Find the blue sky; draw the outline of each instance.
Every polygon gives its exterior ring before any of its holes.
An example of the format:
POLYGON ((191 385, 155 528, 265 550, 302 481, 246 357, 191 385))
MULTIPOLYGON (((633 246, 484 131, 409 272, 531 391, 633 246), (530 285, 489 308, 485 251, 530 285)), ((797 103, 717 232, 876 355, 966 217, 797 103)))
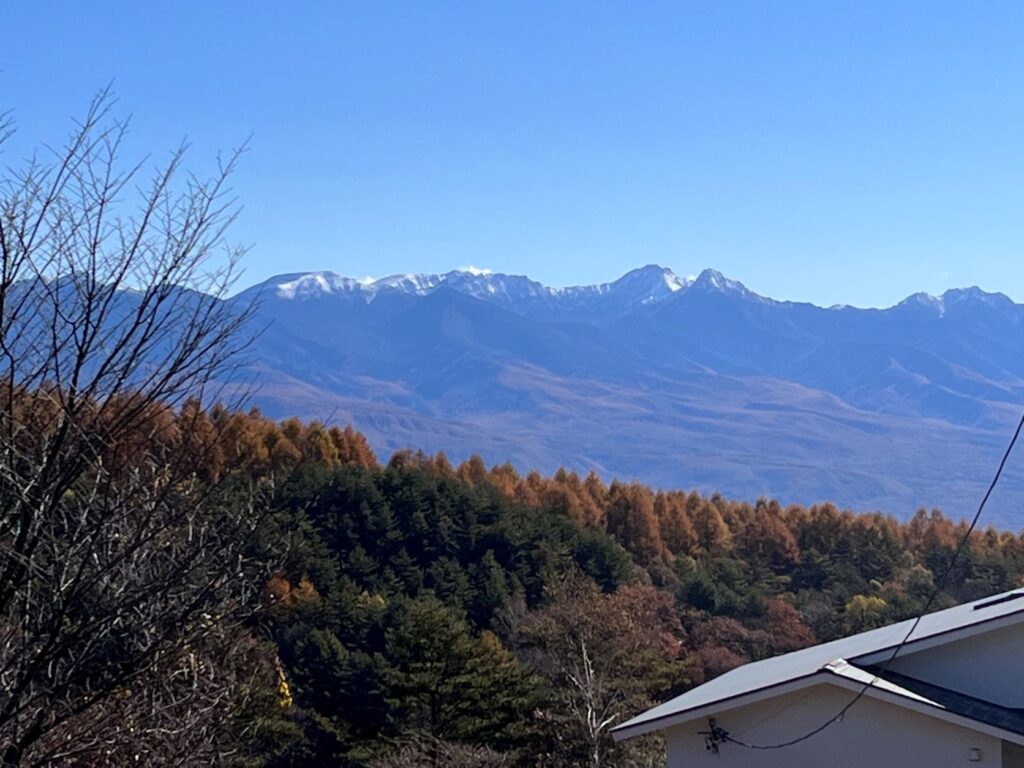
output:
POLYGON ((531 276, 554 285, 610 280, 634 266, 656 261, 686 275, 711 265, 767 295, 826 304, 888 305, 912 292, 975 284, 1024 300, 1024 6, 1018 2, 707 2, 625 3, 57 2, 16 0, 4 4, 5 43, 0 51, 0 107, 12 109, 21 129, 7 162, 34 142, 58 141, 97 88, 113 80, 121 111, 134 115, 130 152, 158 157, 186 135, 193 141, 193 165, 201 170, 216 152, 253 137, 235 185, 245 209, 233 237, 251 245, 245 283, 300 269, 329 269, 356 276, 449 269, 471 264, 531 276))

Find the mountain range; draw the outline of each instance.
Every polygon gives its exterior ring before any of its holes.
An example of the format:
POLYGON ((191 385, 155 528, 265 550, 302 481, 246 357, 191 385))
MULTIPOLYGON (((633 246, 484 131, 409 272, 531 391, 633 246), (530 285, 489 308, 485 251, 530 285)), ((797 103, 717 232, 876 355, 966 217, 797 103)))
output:
MULTIPOLYGON (((254 400, 267 414, 353 423, 383 455, 402 447, 443 450, 455 461, 477 452, 489 463, 511 462, 522 470, 565 467, 667 487, 691 488, 751 499, 764 495, 802 504, 829 501, 858 510, 878 510, 906 518, 919 506, 939 507, 955 517, 973 513, 1019 415, 1024 393, 1024 308, 1003 295, 970 288, 914 295, 890 308, 821 307, 763 297, 712 269, 685 278, 652 264, 605 284, 554 289, 525 277, 469 269, 430 275, 402 275, 363 281, 323 271, 278 275, 235 296, 231 302, 257 302, 260 327, 248 372, 259 384, 254 400)), ((1005 525, 1024 526, 1024 473, 1015 462, 992 500, 988 520, 1005 525)))

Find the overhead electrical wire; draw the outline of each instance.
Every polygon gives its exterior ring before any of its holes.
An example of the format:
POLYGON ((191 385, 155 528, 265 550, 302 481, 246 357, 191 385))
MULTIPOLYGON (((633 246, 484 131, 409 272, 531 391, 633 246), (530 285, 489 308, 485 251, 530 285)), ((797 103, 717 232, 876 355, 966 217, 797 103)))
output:
POLYGON ((747 742, 732 736, 724 728, 713 726, 714 740, 720 743, 731 743, 744 748, 754 750, 776 750, 790 747, 805 741, 820 733, 843 718, 849 711, 885 673, 915 632, 922 619, 928 612, 938 595, 942 593, 957 561, 965 548, 989 500, 997 485, 1024 427, 1024 414, 1022 414, 1015 431, 1000 461, 996 471, 974 515, 968 528, 960 540, 941 577, 934 587, 926 603, 903 638, 873 677, 865 683, 852 699, 833 716, 815 728, 797 737, 776 743, 759 744, 747 742))

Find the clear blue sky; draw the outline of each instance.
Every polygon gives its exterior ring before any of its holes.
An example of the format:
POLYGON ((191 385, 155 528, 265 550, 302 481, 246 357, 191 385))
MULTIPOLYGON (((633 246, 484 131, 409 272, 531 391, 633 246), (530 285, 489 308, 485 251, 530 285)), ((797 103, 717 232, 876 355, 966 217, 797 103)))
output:
POLYGON ((531 276, 554 285, 608 280, 635 266, 656 261, 686 275, 711 265, 767 295, 831 304, 887 305, 914 291, 975 284, 1024 299, 1024 3, 1015 2, 526 2, 182 2, 164 3, 9 0, 3 4, 4 43, 0 51, 0 106, 14 110, 23 143, 58 140, 95 90, 113 79, 121 111, 133 113, 132 152, 165 151, 186 135, 193 140, 196 166, 252 134, 251 148, 235 181, 246 210, 233 235, 251 246, 245 282, 296 269, 329 269, 356 276, 447 269, 471 264, 531 276))

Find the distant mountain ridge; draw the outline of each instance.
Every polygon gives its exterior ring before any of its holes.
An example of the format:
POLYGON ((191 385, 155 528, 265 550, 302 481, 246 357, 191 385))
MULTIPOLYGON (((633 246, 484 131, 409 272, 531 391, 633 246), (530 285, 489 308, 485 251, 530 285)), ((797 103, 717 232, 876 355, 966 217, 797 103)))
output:
MULTIPOLYGON (((954 515, 965 513, 975 501, 1024 398, 1024 308, 1003 295, 974 288, 949 290, 937 297, 917 293, 889 308, 822 307, 761 296, 710 268, 690 279, 651 263, 603 285, 551 288, 529 278, 471 270, 360 280, 322 271, 280 275, 243 292, 232 301, 260 300, 259 319, 268 330, 257 339, 253 369, 261 388, 255 400, 271 414, 351 420, 383 451, 407 446, 446 451, 457 458, 479 451, 489 461, 511 460, 523 469, 566 466, 665 485, 806 503, 827 501, 906 516, 919 505, 941 506, 954 515)), ((1017 520, 1016 505, 1024 504, 1024 474, 1011 467, 1001 519, 1017 520)))
POLYGON ((358 280, 327 271, 290 274, 275 277, 249 290, 265 294, 269 289, 277 298, 304 300, 334 296, 342 296, 362 299, 368 303, 381 295, 393 294, 424 296, 443 286, 521 314, 539 311, 583 311, 614 307, 619 311, 659 302, 692 285, 694 280, 681 278, 670 270, 656 265, 649 265, 632 271, 610 283, 559 288, 546 286, 525 276, 508 275, 481 270, 457 270, 436 274, 400 274, 377 279, 358 280))
POLYGON ((525 276, 511 275, 472 268, 432 274, 398 274, 378 279, 369 278, 357 279, 342 276, 330 271, 296 273, 273 277, 256 287, 274 286, 281 298, 308 298, 318 295, 340 292, 358 293, 368 297, 384 291, 393 291, 409 294, 424 295, 444 284, 480 298, 497 295, 517 296, 531 298, 539 296, 559 297, 600 296, 622 291, 650 291, 652 296, 661 296, 660 290, 667 295, 693 284, 693 279, 680 278, 670 269, 652 264, 631 271, 615 281, 603 284, 574 286, 558 288, 546 286, 525 276))
MULTIPOLYGON (((443 286, 485 301, 491 301, 523 313, 532 301, 543 300, 561 301, 568 305, 575 301, 610 299, 631 299, 634 305, 647 305, 661 302, 691 288, 711 292, 735 293, 761 302, 817 306, 812 304, 768 298, 750 291, 742 282, 728 278, 716 269, 706 268, 695 277, 680 277, 672 269, 655 264, 649 264, 629 271, 616 280, 607 283, 558 287, 547 286, 526 276, 509 274, 474 268, 452 270, 442 273, 416 273, 396 274, 377 279, 347 277, 331 271, 314 271, 277 275, 243 291, 242 295, 275 293, 277 297, 303 300, 341 294, 361 297, 368 302, 380 294, 391 293, 423 296, 443 286)), ((862 308, 844 304, 816 308, 829 310, 884 311, 912 305, 930 309, 941 316, 947 305, 971 300, 995 306, 1024 309, 1004 294, 986 292, 976 286, 950 289, 938 296, 919 291, 889 308, 862 308)))

